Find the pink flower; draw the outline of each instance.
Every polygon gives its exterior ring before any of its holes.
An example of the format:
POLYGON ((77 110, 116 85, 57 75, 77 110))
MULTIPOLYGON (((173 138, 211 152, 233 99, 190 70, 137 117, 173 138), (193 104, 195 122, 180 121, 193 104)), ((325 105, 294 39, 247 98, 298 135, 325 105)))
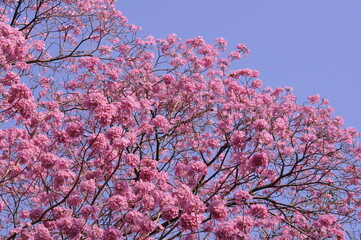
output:
POLYGON ((263 167, 263 168, 267 166, 268 162, 268 158, 266 154, 262 152, 258 152, 260 153, 256 153, 251 157, 249 162, 250 162, 251 167, 256 168, 263 167))
POLYGON ((66 143, 68 141, 68 137, 66 132, 63 130, 55 130, 54 133, 54 140, 58 142, 59 143, 66 143))
POLYGON ((48 169, 52 168, 55 164, 57 160, 57 157, 51 153, 43 153, 40 157, 41 166, 47 169, 48 169))
POLYGON ((232 60, 236 60, 234 59, 239 60, 241 58, 241 54, 237 51, 233 51, 228 54, 228 58, 232 60))
POLYGON ((70 216, 66 216, 68 217, 59 218, 61 219, 56 220, 56 226, 65 234, 72 238, 76 236, 82 231, 84 224, 84 222, 85 220, 81 218, 74 218, 70 216))
POLYGON ((31 209, 29 213, 29 216, 31 220, 38 220, 42 215, 44 211, 44 209, 40 207, 36 207, 38 208, 31 209))
POLYGON ((317 227, 327 227, 331 226, 336 223, 337 220, 335 216, 331 215, 319 215, 317 221, 313 224, 317 227))
POLYGON ((68 125, 66 129, 66 132, 70 138, 76 138, 83 134, 83 124, 80 122, 70 122, 72 123, 68 123, 68 125))
POLYGON ((220 47, 222 49, 227 46, 228 43, 227 42, 224 38, 220 37, 216 39, 216 45, 220 47))
POLYGON ((235 131, 231 136, 230 142, 232 146, 237 147, 235 148, 240 148, 244 146, 244 143, 246 139, 246 136, 244 132, 242 131, 235 131))
POLYGON ((149 194, 145 194, 147 195, 142 196, 142 200, 140 202, 142 206, 142 210, 143 209, 147 211, 149 211, 154 210, 155 206, 155 201, 154 197, 153 197, 149 194))
POLYGON ((93 110, 97 108, 102 105, 107 103, 107 100, 103 94, 98 92, 92 92, 94 93, 90 93, 85 97, 84 102, 83 101, 85 107, 91 110, 93 110))
POLYGON ((68 209, 64 207, 59 206, 59 207, 54 208, 52 211, 52 213, 55 219, 59 219, 65 217, 69 215, 71 215, 71 209, 68 209))
POLYGON ((179 213, 179 208, 173 205, 167 205, 162 208, 162 219, 166 220, 167 221, 173 219, 177 217, 179 213))
POLYGON ((8 25, 2 21, 0 21, 0 65, 4 65, 11 62, 22 61, 24 60, 28 53, 28 45, 25 39, 23 34, 18 30, 8 25))
POLYGON ((249 233, 254 225, 254 220, 249 216, 238 216, 235 220, 235 225, 241 232, 245 233, 249 233))
POLYGON ((207 170, 207 166, 204 162, 198 161, 192 161, 188 164, 187 169, 187 175, 197 178, 196 175, 200 175, 198 176, 200 177, 207 174, 208 168, 207 170))
POLYGON ((136 224, 134 223, 138 221, 136 220, 143 217, 143 215, 141 213, 135 210, 130 210, 132 211, 127 212, 125 216, 125 222, 131 224, 136 224))
POLYGON ((162 80, 165 84, 169 84, 167 85, 174 83, 176 80, 174 76, 169 74, 166 74, 162 76, 162 80))
POLYGON ((228 210, 227 208, 221 200, 213 200, 208 208, 208 209, 211 214, 212 219, 219 220, 225 220, 228 216, 228 210))
POLYGON ((98 68, 98 63, 99 65, 100 61, 98 57, 83 57, 78 59, 79 65, 79 67, 83 68, 87 68, 90 72, 94 73, 97 72, 98 68))
POLYGON ((32 94, 29 88, 24 84, 13 84, 9 90, 9 95, 8 102, 11 103, 18 102, 19 100, 23 100, 30 99, 32 96, 32 94))
POLYGON ((309 96, 308 99, 310 102, 310 103, 315 104, 320 101, 320 96, 318 95, 311 95, 313 96, 309 96))
POLYGON ((168 121, 165 117, 161 115, 158 115, 154 117, 151 122, 154 127, 158 127, 159 128, 165 132, 169 132, 168 131, 171 127, 170 123, 168 121))
POLYGON ((118 149, 123 149, 131 145, 131 144, 128 138, 124 137, 120 137, 122 138, 117 138, 113 140, 113 146, 118 149))
POLYGON ((238 235, 239 231, 236 227, 235 228, 234 222, 230 221, 228 222, 222 222, 215 232, 215 234, 218 240, 235 240, 240 239, 238 235))
POLYGON ((100 125, 104 127, 109 125, 113 122, 114 118, 116 115, 116 111, 117 111, 115 106, 111 104, 104 104, 98 107, 97 108, 95 114, 95 119, 97 119, 98 120, 100 125))
POLYGON ((273 142, 273 138, 271 134, 267 131, 266 130, 262 130, 259 134, 259 141, 260 143, 265 144, 267 145, 272 143, 273 142))
POLYGON ((193 47, 197 47, 201 46, 205 44, 205 40, 204 42, 203 37, 199 36, 198 37, 194 37, 196 38, 186 40, 186 43, 192 45, 193 47))
POLYGON ((125 181, 118 181, 120 182, 116 182, 114 188, 115 193, 120 195, 125 196, 129 191, 129 186, 127 182, 125 181))
POLYGON ((194 214, 190 214, 184 213, 181 216, 179 222, 179 226, 182 227, 180 228, 186 231, 188 230, 192 231, 196 231, 199 225, 199 223, 197 218, 194 214))
POLYGON ((45 49, 45 42, 41 40, 34 40, 32 43, 34 49, 38 51, 41 51, 45 49))
POLYGON ((140 179, 142 179, 144 181, 151 181, 155 179, 156 179, 157 171, 153 170, 155 169, 147 168, 143 168, 140 173, 140 179))
POLYGON ((139 164, 140 161, 139 156, 138 156, 134 154, 129 154, 125 156, 125 158, 126 164, 127 164, 132 167, 134 167, 139 164))
POLYGON ((78 195, 73 195, 71 196, 67 199, 67 203, 71 206, 76 207, 83 202, 83 198, 78 195))
POLYGON ((128 209, 128 203, 126 198, 120 195, 114 195, 108 199, 108 206, 112 209, 118 211, 123 211, 128 209))
POLYGON ((269 126, 266 120, 262 119, 258 119, 254 121, 252 125, 253 128, 259 130, 268 129, 269 127, 269 126))
POLYGON ((257 204, 253 204, 255 205, 251 205, 250 210, 249 208, 246 212, 252 216, 259 218, 266 218, 268 214, 268 209, 265 205, 257 204))
POLYGON ((109 227, 111 228, 107 228, 104 232, 103 235, 102 240, 117 240, 122 239, 122 232, 114 227, 109 227))
POLYGON ((236 46, 237 50, 239 50, 245 54, 246 55, 250 54, 249 53, 249 50, 245 44, 239 44, 236 46))
POLYGON ((35 226, 35 229, 34 240, 51 240, 52 238, 49 230, 42 224, 39 224, 35 226))
POLYGON ((86 180, 82 182, 81 182, 80 186, 80 190, 85 192, 92 193, 94 192, 96 188, 96 184, 94 179, 88 179, 90 180, 86 180))
POLYGON ((253 198, 252 195, 250 195, 248 191, 240 190, 241 191, 237 191, 234 195, 235 203, 239 205, 243 205, 248 199, 252 199, 253 198))
POLYGON ((6 73, 4 77, 0 78, 0 83, 4 85, 5 86, 11 86, 13 84, 18 84, 20 82, 20 78, 19 75, 14 72, 10 71, 6 73))
POLYGON ((254 88, 258 89, 259 88, 262 86, 262 81, 259 79, 254 80, 251 84, 251 87, 254 88))

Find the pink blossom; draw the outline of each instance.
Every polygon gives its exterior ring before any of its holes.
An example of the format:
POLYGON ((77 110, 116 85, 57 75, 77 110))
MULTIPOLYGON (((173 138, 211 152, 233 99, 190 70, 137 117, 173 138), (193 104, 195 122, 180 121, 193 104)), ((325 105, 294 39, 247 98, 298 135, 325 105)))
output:
POLYGON ((262 86, 262 81, 259 79, 254 80, 251 84, 251 87, 258 89, 259 88, 262 86))
POLYGON ((228 54, 228 58, 232 60, 236 60, 234 59, 239 60, 241 58, 241 54, 237 51, 233 51, 228 54))
POLYGON ((258 119, 254 121, 252 125, 253 128, 259 130, 268 129, 269 127, 269 125, 266 120, 262 119, 258 119))
POLYGON ((32 41, 33 48, 38 51, 41 51, 45 49, 45 42, 41 40, 36 40, 32 41))
POLYGON ((118 149, 123 149, 131 145, 131 144, 128 138, 124 137, 120 137, 122 138, 117 138, 113 140, 113 146, 118 149))
POLYGON ((230 142, 232 146, 239 148, 243 147, 246 139, 246 136, 244 132, 242 131, 235 131, 231 136, 230 142))
POLYGON ((190 214, 184 213, 180 216, 179 225, 183 230, 188 231, 186 230, 194 231, 198 228, 199 224, 197 217, 193 214, 190 214))
POLYGON ((71 210, 64 207, 57 207, 52 210, 52 213, 55 219, 59 219, 65 217, 69 215, 71 215, 71 210))
POLYGON ((98 92, 94 92, 87 95, 86 96, 84 100, 84 106, 91 110, 93 110, 101 106, 102 105, 107 103, 107 100, 103 94, 98 92))
POLYGON ((241 51, 247 56, 248 55, 250 51, 249 50, 245 44, 238 44, 236 47, 237 49, 241 51))
POLYGON ((260 153, 255 153, 250 159, 250 165, 254 168, 262 167, 262 168, 266 167, 268 163, 268 159, 267 155, 263 152, 258 152, 260 153))
POLYGON ((81 191, 88 192, 88 193, 92 193, 94 192, 96 188, 96 184, 94 179, 88 179, 90 180, 86 180, 81 183, 80 186, 81 191))
POLYGON ((196 38, 186 40, 186 43, 190 44, 194 47, 198 47, 203 45, 205 44, 205 40, 204 42, 203 37, 199 36, 198 37, 194 37, 196 38))
POLYGON ((114 120, 114 118, 116 115, 116 108, 114 105, 110 104, 103 104, 96 109, 95 115, 95 119, 97 119, 98 120, 100 125, 103 126, 107 126, 111 124, 114 120))
POLYGON ((67 200, 67 203, 71 206, 75 207, 82 203, 83 202, 83 198, 78 195, 72 195, 74 196, 70 196, 67 200))
POLYGON ((50 153, 44 153, 40 156, 40 160, 42 167, 43 167, 47 169, 50 169, 51 168, 56 164, 57 158, 56 156, 50 153))
POLYGON ((310 103, 315 104, 320 101, 320 96, 318 95, 311 95, 313 96, 309 96, 308 99, 310 102, 310 103))
POLYGON ((78 235, 81 232, 84 225, 84 219, 79 218, 75 218, 68 216, 66 217, 61 218, 57 220, 56 221, 56 225, 62 232, 70 237, 74 237, 78 235))
POLYGON ((76 138, 83 134, 83 124, 80 122, 70 122, 72 123, 68 123, 68 125, 66 129, 66 132, 70 138, 76 138))
POLYGON ((268 131, 264 130, 262 130, 259 134, 259 141, 260 143, 265 144, 267 145, 272 143, 273 141, 273 137, 268 131))
POLYGON ((109 227, 111 228, 107 228, 104 232, 103 235, 102 240, 117 240, 122 239, 122 232, 114 227, 109 227))
POLYGON ((79 65, 79 67, 83 68, 87 68, 90 72, 96 72, 98 70, 99 58, 95 57, 83 57, 78 59, 79 65))
POLYGON ((173 219, 177 217, 179 213, 179 208, 173 205, 165 205, 162 209, 162 218, 167 221, 173 219))
POLYGON ((1 21, 0 22, 0 65, 10 64, 10 62, 23 61, 28 53, 28 45, 22 33, 16 29, 12 27, 1 21))
POLYGON ((124 132, 122 128, 120 127, 113 127, 109 128, 106 134, 107 137, 111 140, 118 139, 124 136, 124 132))
POLYGON ((176 80, 173 75, 167 74, 166 74, 162 76, 162 81, 166 84, 171 84, 175 82, 176 80))
POLYGON ((140 179, 142 179, 144 181, 151 181, 155 179, 157 174, 157 171, 153 170, 155 169, 147 168, 143 168, 140 173, 140 179))
POLYGON ((234 222, 230 221, 226 222, 222 222, 222 224, 216 229, 215 234, 218 240, 235 240, 239 239, 239 234, 238 236, 239 230, 234 226, 234 222))
POLYGON ((238 216, 235 220, 235 225, 241 232, 245 233, 249 233, 254 225, 254 220, 249 216, 238 216))
POLYGON ((216 220, 226 220, 226 219, 228 216, 228 210, 226 206, 224 205, 223 201, 216 199, 217 200, 213 200, 208 208, 209 212, 211 213, 211 217, 216 220))
POLYGON ((165 117, 161 115, 158 115, 154 117, 151 122, 154 127, 157 127, 166 132, 168 132, 171 127, 170 123, 168 121, 165 117))
POLYGON ((224 38, 220 37, 216 39, 216 45, 220 47, 222 49, 226 47, 228 43, 227 42, 224 38))
POLYGON ((249 192, 242 190, 238 191, 234 194, 235 203, 239 205, 243 205, 248 199, 252 199, 253 198, 252 195, 249 194, 249 192))
POLYGON ((136 220, 143 217, 143 215, 139 212, 134 210, 130 210, 132 211, 127 212, 125 216, 125 222, 132 224, 136 224, 134 223, 138 221, 136 220))
POLYGON ((317 221, 313 224, 317 227, 328 227, 334 224, 337 220, 335 216, 331 215, 319 215, 317 221))
POLYGON ((200 161, 193 161, 189 163, 187 167, 187 174, 192 177, 195 177, 196 174, 200 174, 198 175, 202 176, 207 174, 207 168, 206 164, 200 161))
POLYGON ((141 181, 136 182, 133 187, 133 190, 135 194, 141 194, 143 195, 152 191, 155 189, 155 185, 153 183, 147 182, 141 180, 141 181))
POLYGON ((18 84, 20 82, 20 78, 19 75, 14 72, 10 71, 6 73, 4 77, 0 78, 0 83, 4 85, 5 86, 11 86, 13 84, 18 84))
POLYGON ((49 230, 42 224, 39 224, 35 226, 35 229, 34 240, 51 240, 52 238, 49 230))
POLYGON ((134 167, 139 164, 140 160, 138 156, 134 154, 129 154, 125 156, 125 160, 128 165, 132 167, 134 167))
POLYGON ((8 99, 9 103, 15 103, 21 100, 26 100, 31 98, 32 96, 32 94, 29 88, 24 84, 13 84, 9 90, 9 97, 8 99))
POLYGON ((266 206, 265 205, 257 204, 253 204, 255 205, 251 205, 251 207, 246 212, 252 216, 259 218, 266 218, 268 214, 268 210, 266 206))
POLYGON ((44 211, 44 209, 40 207, 38 207, 31 209, 29 212, 29 216, 31 220, 38 220, 42 215, 44 211))
POLYGON ((127 199, 124 197, 120 195, 114 195, 108 199, 108 205, 111 209, 116 210, 125 211, 128 207, 127 199))
POLYGON ((62 143, 64 143, 68 141, 68 137, 66 132, 63 130, 55 130, 54 133, 54 138, 57 142, 62 143))

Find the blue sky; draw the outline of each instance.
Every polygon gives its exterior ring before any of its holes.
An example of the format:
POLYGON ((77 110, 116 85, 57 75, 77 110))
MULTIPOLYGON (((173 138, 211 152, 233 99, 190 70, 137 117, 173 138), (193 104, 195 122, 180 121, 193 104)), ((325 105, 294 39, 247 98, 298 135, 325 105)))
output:
POLYGON ((201 36, 209 43, 213 43, 215 38, 220 37, 227 39, 230 49, 240 43, 244 43, 252 50, 248 57, 237 63, 237 68, 253 68, 260 71, 264 86, 277 87, 292 86, 300 104, 310 95, 318 94, 330 100, 330 105, 335 108, 335 115, 339 115, 344 118, 346 126, 352 126, 361 132, 361 111, 359 107, 361 99, 361 0, 304 0, 300 1, 280 0, 223 0, 118 0, 117 6, 128 18, 130 22, 142 27, 141 36, 152 35, 158 38, 163 37, 170 33, 175 33, 183 39, 201 36))

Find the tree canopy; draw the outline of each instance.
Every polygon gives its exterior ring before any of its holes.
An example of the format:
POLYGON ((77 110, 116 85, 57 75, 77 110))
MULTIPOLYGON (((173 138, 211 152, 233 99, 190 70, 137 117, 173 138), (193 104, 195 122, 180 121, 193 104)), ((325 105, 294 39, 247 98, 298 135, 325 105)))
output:
POLYGON ((244 44, 239 44, 232 50, 226 50, 227 41, 218 37, 214 44, 207 44, 201 36, 183 41, 172 33, 166 39, 138 38, 138 27, 129 23, 112 0, 2 0, 0 7, 0 166, 0 235, 2 239, 44 240, 59 239, 99 239, 106 240, 129 239, 216 239, 224 240, 251 239, 356 239, 360 230, 360 157, 361 149, 357 140, 358 134, 355 129, 344 127, 342 118, 334 116, 328 101, 312 95, 303 103, 298 103, 292 89, 263 87, 257 70, 243 69, 233 70, 236 62, 250 52, 244 44))

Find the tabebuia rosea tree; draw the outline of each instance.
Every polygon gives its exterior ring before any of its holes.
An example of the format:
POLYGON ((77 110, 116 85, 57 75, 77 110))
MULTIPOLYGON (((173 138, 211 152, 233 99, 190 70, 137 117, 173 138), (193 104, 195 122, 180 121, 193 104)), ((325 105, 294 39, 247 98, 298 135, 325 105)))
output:
POLYGON ((246 46, 241 44, 231 51, 226 51, 227 42, 219 37, 214 44, 208 44, 200 37, 182 41, 173 33, 165 39, 137 38, 138 27, 129 24, 112 0, 2 0, 0 7, 0 224, 0 239, 44 240, 59 239, 115 240, 120 239, 214 239, 226 240, 267 239, 283 240, 300 239, 358 239, 360 228, 361 201, 360 190, 360 160, 361 148, 357 141, 358 133, 352 128, 344 128, 341 117, 334 117, 327 100, 312 95, 302 104, 298 103, 290 88, 270 88, 262 86, 258 71, 249 69, 237 69, 233 62, 248 54, 246 46))

